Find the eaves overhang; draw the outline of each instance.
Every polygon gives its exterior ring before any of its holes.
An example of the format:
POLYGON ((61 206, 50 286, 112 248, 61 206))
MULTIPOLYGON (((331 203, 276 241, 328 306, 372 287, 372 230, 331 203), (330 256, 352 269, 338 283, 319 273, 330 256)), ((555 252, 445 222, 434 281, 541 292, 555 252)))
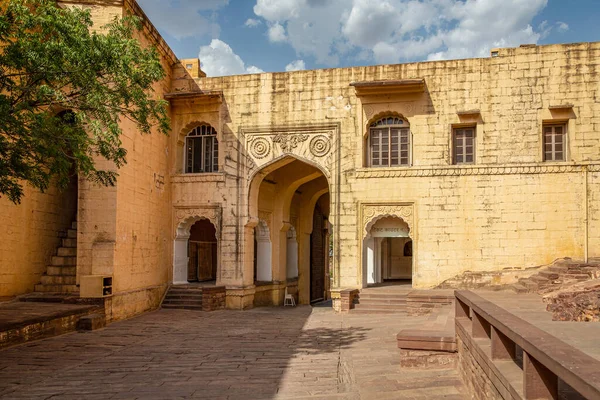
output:
POLYGON ((194 101, 195 103, 208 104, 221 104, 223 101, 223 91, 187 91, 185 92, 178 92, 168 93, 164 95, 164 99, 172 102, 175 101, 194 101))
POLYGON ((353 82, 349 85, 355 88, 357 96, 379 95, 380 94, 384 95, 395 94, 403 94, 424 93, 426 86, 424 79, 404 79, 402 80, 385 80, 365 81, 353 82))

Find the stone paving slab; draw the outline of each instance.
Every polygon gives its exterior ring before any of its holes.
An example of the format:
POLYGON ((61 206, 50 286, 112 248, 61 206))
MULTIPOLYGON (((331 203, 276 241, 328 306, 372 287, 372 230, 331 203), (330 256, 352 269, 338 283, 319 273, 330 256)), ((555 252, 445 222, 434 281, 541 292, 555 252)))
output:
POLYGON ((296 308, 260 308, 244 312, 220 311, 209 313, 181 310, 160 310, 92 332, 70 334, 30 343, 0 351, 0 398, 13 399, 191 399, 460 399, 467 398, 457 373, 452 370, 401 370, 395 334, 402 328, 415 328, 427 321, 426 317, 336 314, 330 309, 301 306, 296 308))
POLYGON ((500 291, 496 292, 488 291, 473 291, 478 295, 490 301, 512 313, 518 317, 530 323, 596 359, 600 360, 600 347, 598 346, 600 335, 600 323, 594 322, 586 322, 552 321, 552 313, 546 310, 546 305, 542 300, 541 296, 534 294, 516 294, 511 291, 500 291))

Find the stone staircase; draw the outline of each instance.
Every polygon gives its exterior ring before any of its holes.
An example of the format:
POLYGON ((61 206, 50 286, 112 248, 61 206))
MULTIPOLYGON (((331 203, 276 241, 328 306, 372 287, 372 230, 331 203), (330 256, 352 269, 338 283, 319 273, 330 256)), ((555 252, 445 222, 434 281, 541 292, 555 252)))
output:
POLYGON ((565 258, 556 261, 548 267, 541 270, 537 273, 527 278, 523 278, 519 279, 518 283, 511 285, 510 289, 517 293, 536 293, 543 294, 556 291, 566 285, 600 278, 600 262, 595 261, 588 263, 577 262, 569 258, 565 258))
POLYGON ((76 286, 77 254, 77 223, 75 220, 66 232, 60 232, 59 235, 62 241, 62 245, 58 247, 56 255, 51 258, 51 265, 47 266, 47 271, 41 278, 40 284, 36 285, 33 291, 45 293, 71 293, 78 292, 78 287, 76 286))
POLYGON ((350 312, 356 314, 360 313, 371 314, 407 314, 407 291, 389 290, 382 290, 382 288, 367 288, 360 290, 354 301, 354 307, 350 312))
POLYGON ((203 291, 202 287, 181 285, 171 286, 168 291, 162 303, 161 307, 165 309, 181 309, 203 311, 203 306, 202 302, 203 296, 203 291))

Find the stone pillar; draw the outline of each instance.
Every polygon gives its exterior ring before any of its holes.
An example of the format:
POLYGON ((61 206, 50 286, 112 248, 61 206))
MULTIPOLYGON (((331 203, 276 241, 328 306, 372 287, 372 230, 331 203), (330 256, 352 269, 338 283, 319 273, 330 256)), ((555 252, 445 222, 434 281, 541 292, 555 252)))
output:
POLYGON ((287 232, 286 255, 286 279, 293 279, 298 277, 298 253, 299 249, 295 229, 294 231, 293 227, 287 232))
POLYGON ((272 281, 272 249, 271 242, 269 239, 262 237, 257 237, 257 273, 256 280, 268 282, 272 281))
POLYGON ((189 233, 186 235, 178 235, 174 242, 174 246, 173 277, 173 284, 187 284, 187 273, 189 261, 188 252, 188 245, 189 233))
POLYGON ((298 234, 298 282, 299 304, 310 304, 310 233, 302 232, 298 234))
POLYGON ((366 256, 365 258, 367 274, 367 284, 376 284, 375 263, 375 240, 373 237, 369 237, 365 239, 365 244, 366 256))

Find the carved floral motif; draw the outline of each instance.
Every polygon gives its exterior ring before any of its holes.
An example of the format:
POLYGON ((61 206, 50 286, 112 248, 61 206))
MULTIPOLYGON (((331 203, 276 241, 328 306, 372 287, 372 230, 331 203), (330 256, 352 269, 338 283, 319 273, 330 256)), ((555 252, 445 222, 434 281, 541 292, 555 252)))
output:
POLYGON ((303 134, 279 134, 273 138, 273 143, 278 143, 284 153, 288 153, 292 152, 296 148, 297 148, 299 144, 305 141, 309 138, 309 135, 303 134))
POLYGON ((175 224, 178 236, 180 234, 179 230, 189 221, 191 220, 198 221, 196 220, 207 219, 212 223, 216 230, 216 235, 218 239, 220 236, 220 220, 221 212, 220 208, 214 207, 195 207, 193 208, 180 208, 175 210, 175 224))

